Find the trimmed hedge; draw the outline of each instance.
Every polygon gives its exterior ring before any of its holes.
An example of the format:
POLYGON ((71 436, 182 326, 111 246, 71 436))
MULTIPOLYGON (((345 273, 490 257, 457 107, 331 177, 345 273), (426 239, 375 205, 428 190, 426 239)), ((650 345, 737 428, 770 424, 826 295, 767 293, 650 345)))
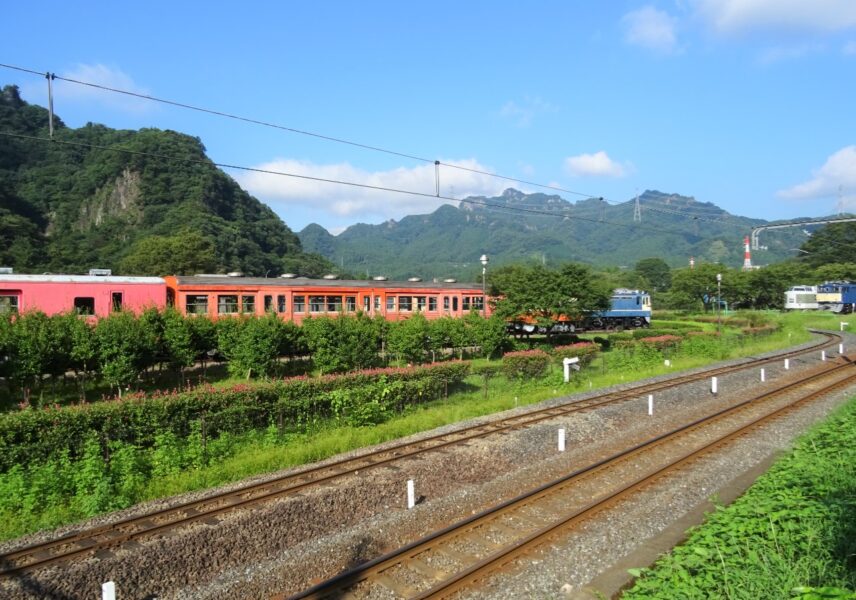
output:
POLYGON ((558 346, 553 349, 553 354, 557 363, 562 363, 564 358, 579 358, 579 364, 581 368, 591 363, 595 356, 600 350, 600 346, 593 342, 579 342, 565 346, 558 346))
POLYGON ((543 350, 538 349, 506 353, 503 357, 503 372, 509 379, 518 378, 535 378, 544 375, 551 362, 551 356, 543 350))
POLYGON ((348 416, 360 410, 360 404, 382 397, 384 407, 398 409, 439 397, 446 392, 448 385, 462 381, 470 371, 467 363, 455 361, 428 366, 397 369, 379 369, 343 375, 316 378, 298 377, 264 383, 242 384, 227 388, 203 386, 184 392, 158 393, 147 397, 142 394, 126 395, 123 399, 74 406, 24 410, 19 412, 0 414, 0 472, 5 472, 14 465, 46 460, 67 451, 73 459, 81 455, 87 437, 95 431, 106 448, 109 441, 120 441, 144 447, 152 446, 156 436, 168 432, 183 437, 190 433, 193 423, 202 420, 206 436, 215 437, 223 433, 236 433, 269 426, 272 422, 287 427, 302 427, 320 418, 343 417, 350 423, 355 422, 348 416))

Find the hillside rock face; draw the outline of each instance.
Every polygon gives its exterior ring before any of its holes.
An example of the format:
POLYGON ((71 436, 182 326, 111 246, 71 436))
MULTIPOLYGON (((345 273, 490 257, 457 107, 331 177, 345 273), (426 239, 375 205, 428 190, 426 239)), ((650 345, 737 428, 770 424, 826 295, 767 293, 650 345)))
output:
MULTIPOLYGON (((328 262, 304 255, 299 239, 270 208, 253 198, 209 160, 199 139, 171 131, 148 129, 125 131, 90 123, 79 129, 68 128, 56 117, 54 142, 5 136, 0 144, 0 263, 21 272, 83 272, 92 267, 111 268, 120 273, 122 263, 153 237, 165 239, 190 233, 202 235, 201 247, 214 250, 204 263, 222 272, 239 270, 249 274, 280 273, 286 263, 292 270, 309 261, 319 273, 331 270, 328 262)), ((48 111, 23 101, 14 85, 0 90, 0 130, 40 138, 47 138, 48 111)))

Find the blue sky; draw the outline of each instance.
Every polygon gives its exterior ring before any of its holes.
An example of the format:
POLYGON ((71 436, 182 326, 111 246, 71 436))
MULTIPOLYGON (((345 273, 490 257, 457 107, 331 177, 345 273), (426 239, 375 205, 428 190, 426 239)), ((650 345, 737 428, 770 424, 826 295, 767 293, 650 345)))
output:
MULTIPOLYGON (((713 202, 735 214, 768 219, 833 215, 842 198, 848 211, 856 211, 856 0, 718 0, 554 2, 284 2, 47 2, 35 6, 18 2, 5 5, 0 62, 248 117, 283 126, 578 192, 560 194, 571 202, 592 194, 619 203, 648 188, 713 202)), ((95 121, 116 128, 153 127, 176 130, 200 137, 213 161, 433 194, 435 190, 434 164, 65 83, 55 82, 55 111, 72 127, 95 121)), ((335 232, 355 222, 376 223, 435 210, 440 200, 276 176, 227 171, 252 193, 272 207, 294 231, 314 221, 335 232)), ((440 170, 441 196, 496 195, 506 188, 553 192, 443 165, 440 170)), ((0 67, 0 84, 18 84, 28 102, 46 105, 45 79, 0 67)))

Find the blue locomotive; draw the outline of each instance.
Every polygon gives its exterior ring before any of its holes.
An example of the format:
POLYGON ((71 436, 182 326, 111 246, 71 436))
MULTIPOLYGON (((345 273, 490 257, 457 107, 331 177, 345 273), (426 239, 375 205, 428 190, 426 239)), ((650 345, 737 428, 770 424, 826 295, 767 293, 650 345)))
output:
POLYGON ((580 319, 571 320, 560 317, 549 327, 536 324, 528 320, 520 320, 509 324, 508 328, 510 333, 518 334, 541 333, 571 333, 587 330, 606 330, 648 327, 651 321, 652 308, 650 296, 647 292, 620 288, 613 291, 609 310, 593 312, 580 319))
POLYGON ((831 311, 835 313, 846 314, 853 312, 856 305, 856 284, 845 281, 838 282, 826 282, 817 286, 817 291, 816 298, 819 309, 831 311))
POLYGON ((589 317, 591 329, 637 328, 650 326, 652 312, 650 295, 646 292, 638 290, 622 289, 615 289, 611 298, 611 306, 609 310, 595 313, 589 317))

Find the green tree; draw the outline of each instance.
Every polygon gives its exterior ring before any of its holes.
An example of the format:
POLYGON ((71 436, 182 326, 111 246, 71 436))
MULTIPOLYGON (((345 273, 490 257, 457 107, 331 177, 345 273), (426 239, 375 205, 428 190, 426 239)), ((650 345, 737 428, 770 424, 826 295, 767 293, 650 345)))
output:
POLYGON ((234 376, 245 376, 248 380, 253 373, 263 377, 268 376, 273 372, 279 356, 280 336, 282 329, 282 321, 274 314, 269 314, 262 317, 254 317, 247 319, 240 329, 228 367, 230 373, 234 376))
POLYGON ((408 319, 394 323, 390 329, 388 339, 388 348, 391 353, 407 363, 414 364, 425 362, 426 353, 430 350, 429 339, 429 323, 422 313, 416 313, 408 319))
POLYGON ((673 275, 671 290, 673 302, 688 306, 703 306, 705 310, 715 307, 718 290, 717 279, 717 274, 721 274, 721 297, 727 301, 733 302, 747 295, 744 289, 747 279, 741 271, 729 268, 722 265, 707 263, 701 263, 692 269, 688 268, 676 270, 673 275))
POLYGON ((185 275, 216 270, 217 266, 214 243, 211 239, 193 231, 184 231, 173 236, 150 236, 141 239, 132 246, 128 254, 122 259, 120 267, 123 272, 138 275, 152 275, 156 276, 173 275, 185 275))
POLYGON ((348 370, 369 368, 379 363, 380 332, 372 319, 362 313, 353 316, 343 315, 336 317, 312 317, 303 322, 302 331, 315 365, 324 372, 339 372, 348 370))
POLYGON ((183 378, 184 368, 192 366, 197 355, 191 323, 195 318, 184 318, 175 308, 170 308, 164 311, 162 318, 163 324, 163 342, 170 363, 179 369, 183 378))
POLYGON ((123 389, 136 380, 141 372, 149 346, 146 333, 138 320, 133 314, 126 312, 116 312, 99 320, 95 328, 95 337, 97 342, 98 356, 102 376, 106 382, 117 389, 120 397, 123 389))
POLYGON ((653 258, 644 258, 636 263, 634 270, 646 283, 645 287, 652 292, 658 292, 667 291, 671 284, 671 270, 667 263, 661 258, 651 257, 653 258))
POLYGON ((806 252, 798 256, 798 260, 815 268, 835 263, 856 263, 856 221, 847 223, 835 223, 824 226, 813 233, 810 238, 804 242, 800 248, 806 252))
POLYGON ((51 318, 41 312, 36 311, 21 314, 13 322, 10 350, 11 375, 24 389, 24 397, 26 401, 30 398, 25 386, 29 384, 40 389, 43 374, 56 371, 57 355, 55 344, 57 340, 51 318))
POLYGON ((555 270, 540 265, 528 266, 514 265, 498 269, 491 277, 492 295, 502 297, 496 304, 495 314, 507 319, 514 319, 526 315, 542 325, 547 325, 560 315, 569 318, 576 318, 590 311, 608 309, 611 292, 606 286, 596 280, 588 267, 574 263, 568 263, 555 270))
POLYGON ((845 263, 837 262, 839 263, 824 264, 816 268, 815 273, 815 277, 818 282, 829 281, 840 281, 845 280, 852 281, 856 280, 856 263, 850 262, 845 263))
POLYGON ((492 315, 488 319, 478 316, 467 316, 467 322, 471 326, 475 343, 481 348, 483 356, 489 358, 499 355, 508 344, 508 336, 506 330, 506 322, 500 317, 496 315, 492 315))

